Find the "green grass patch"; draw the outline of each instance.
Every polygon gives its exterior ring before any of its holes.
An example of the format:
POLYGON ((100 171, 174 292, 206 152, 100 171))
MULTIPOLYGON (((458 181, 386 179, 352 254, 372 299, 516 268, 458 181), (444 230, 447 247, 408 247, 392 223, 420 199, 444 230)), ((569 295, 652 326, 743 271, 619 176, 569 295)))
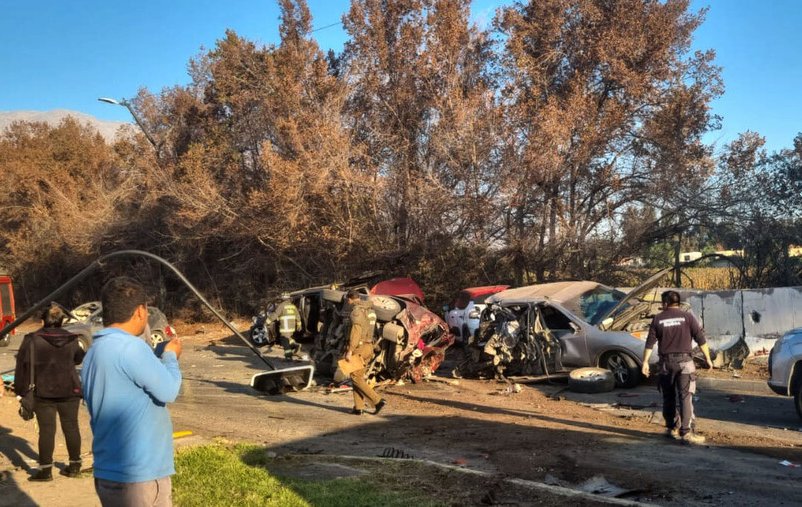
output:
MULTIPOLYGON (((175 505, 183 507, 248 506, 300 506, 317 505, 350 507, 363 506, 403 506, 413 504, 422 507, 446 504, 435 493, 427 488, 412 488, 389 469, 356 477, 321 480, 307 480, 294 477, 273 475, 268 469, 273 463, 279 462, 285 469, 303 465, 303 463, 267 457, 263 448, 258 446, 213 444, 182 449, 176 455, 176 474, 173 478, 173 495, 175 505)), ((369 463, 371 467, 387 468, 378 463, 369 463)))

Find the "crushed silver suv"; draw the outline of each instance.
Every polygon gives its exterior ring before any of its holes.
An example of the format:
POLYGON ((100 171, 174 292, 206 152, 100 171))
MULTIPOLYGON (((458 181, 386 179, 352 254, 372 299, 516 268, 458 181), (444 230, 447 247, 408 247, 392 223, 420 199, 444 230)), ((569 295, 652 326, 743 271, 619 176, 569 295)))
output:
POLYGON ((768 385, 775 393, 786 396, 793 396, 796 410, 800 418, 802 418, 802 328, 797 328, 789 331, 776 341, 769 356, 768 368, 770 377, 768 385))

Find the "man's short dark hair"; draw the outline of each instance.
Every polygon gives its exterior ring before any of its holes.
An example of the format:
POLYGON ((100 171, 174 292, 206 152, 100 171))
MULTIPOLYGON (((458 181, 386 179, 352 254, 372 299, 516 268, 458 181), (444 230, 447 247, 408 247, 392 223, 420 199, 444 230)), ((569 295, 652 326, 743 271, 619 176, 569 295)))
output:
POLYGON ((676 291, 672 290, 668 290, 663 292, 661 296, 662 303, 666 306, 679 306, 681 301, 680 294, 676 291))
POLYGON ((55 328, 62 327, 63 322, 66 318, 66 314, 63 309, 54 303, 51 303, 43 310, 41 318, 42 318, 44 327, 55 328))
POLYGON ((101 296, 103 319, 103 325, 108 326, 112 324, 118 324, 126 322, 131 319, 137 307, 143 305, 147 305, 147 296, 144 288, 139 282, 127 277, 117 277, 108 281, 104 286, 102 290, 101 296))
POLYGON ((354 289, 349 289, 346 295, 346 300, 350 300, 359 299, 361 298, 361 293, 358 291, 354 289))

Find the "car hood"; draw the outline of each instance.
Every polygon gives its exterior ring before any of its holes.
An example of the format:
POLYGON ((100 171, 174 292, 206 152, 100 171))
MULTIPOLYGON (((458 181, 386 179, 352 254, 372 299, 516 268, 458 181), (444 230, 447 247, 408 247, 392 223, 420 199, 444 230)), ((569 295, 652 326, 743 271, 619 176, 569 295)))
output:
POLYGON ((604 322, 612 317, 614 320, 610 324, 604 327, 611 329, 615 329, 619 328, 624 324, 620 321, 620 317, 614 317, 612 316, 618 316, 620 311, 628 305, 630 305, 635 301, 642 302, 643 298, 650 290, 654 289, 667 273, 674 268, 664 268, 650 277, 640 285, 628 292, 625 298, 607 312, 598 322, 604 322))

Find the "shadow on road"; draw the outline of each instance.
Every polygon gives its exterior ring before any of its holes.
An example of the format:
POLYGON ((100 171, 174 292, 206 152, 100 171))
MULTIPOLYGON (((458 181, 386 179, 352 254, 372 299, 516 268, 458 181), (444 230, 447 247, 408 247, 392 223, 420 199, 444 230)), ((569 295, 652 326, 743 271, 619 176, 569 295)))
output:
POLYGON ((37 453, 33 450, 28 442, 24 439, 12 434, 13 430, 0 425, 0 452, 8 458, 12 465, 18 468, 29 468, 26 463, 25 458, 35 461, 38 457, 37 453))
MULTIPOLYGON (((32 460, 37 460, 37 455, 33 450, 28 442, 24 439, 12 434, 12 430, 6 427, 0 426, 0 453, 6 456, 13 466, 17 468, 23 468, 27 470, 30 468, 25 461, 26 457, 32 460)), ((32 507, 36 507, 37 503, 32 500, 18 485, 10 471, 0 472, 0 506, 32 507)))

